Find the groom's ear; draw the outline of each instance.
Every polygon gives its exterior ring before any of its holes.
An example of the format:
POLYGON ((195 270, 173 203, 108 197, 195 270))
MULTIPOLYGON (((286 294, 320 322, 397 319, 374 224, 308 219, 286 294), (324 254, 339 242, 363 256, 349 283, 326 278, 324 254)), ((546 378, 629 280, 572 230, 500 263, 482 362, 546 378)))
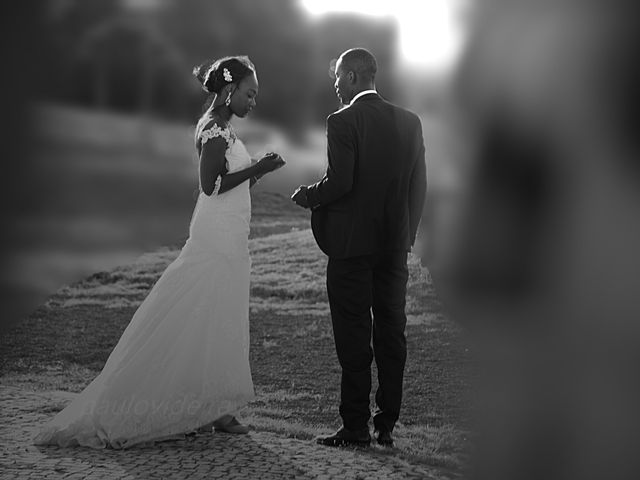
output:
POLYGON ((356 83, 356 75, 354 71, 350 71, 347 73, 347 77, 349 81, 349 83, 353 84, 356 83))

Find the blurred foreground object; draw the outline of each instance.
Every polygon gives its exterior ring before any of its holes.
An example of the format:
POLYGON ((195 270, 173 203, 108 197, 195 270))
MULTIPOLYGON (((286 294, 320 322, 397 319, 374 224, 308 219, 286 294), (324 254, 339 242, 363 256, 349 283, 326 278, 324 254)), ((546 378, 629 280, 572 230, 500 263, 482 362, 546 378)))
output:
POLYGON ((640 479, 640 87, 640 31, 637 24, 639 5, 624 1, 522 1, 484 0, 474 8, 474 27, 463 62, 457 72, 456 105, 462 127, 460 134, 469 151, 461 173, 466 187, 457 198, 456 207, 445 215, 436 203, 424 232, 432 238, 429 268, 439 292, 453 317, 475 334, 485 373, 481 384, 478 450, 474 467, 476 479, 640 479))

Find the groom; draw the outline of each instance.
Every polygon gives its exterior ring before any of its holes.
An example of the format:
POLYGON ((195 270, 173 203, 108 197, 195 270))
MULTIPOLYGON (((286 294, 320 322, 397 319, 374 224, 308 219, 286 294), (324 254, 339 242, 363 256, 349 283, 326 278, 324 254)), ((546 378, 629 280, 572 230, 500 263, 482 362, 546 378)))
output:
POLYGON ((406 355, 405 324, 405 298, 408 275, 407 254, 414 243, 426 193, 426 171, 421 123, 416 115, 383 100, 375 90, 376 59, 368 50, 357 48, 344 52, 336 62, 334 87, 339 98, 346 107, 327 118, 328 168, 323 178, 314 185, 299 187, 291 198, 300 206, 312 209, 312 229, 320 249, 329 257, 327 269, 327 288, 337 354, 342 371, 340 413, 344 425, 334 435, 317 439, 319 444, 331 446, 369 445, 371 441, 368 425, 370 416, 371 362, 375 357, 379 386, 375 398, 377 409, 373 418, 375 438, 380 445, 393 446, 392 432, 400 412, 403 377, 406 355))

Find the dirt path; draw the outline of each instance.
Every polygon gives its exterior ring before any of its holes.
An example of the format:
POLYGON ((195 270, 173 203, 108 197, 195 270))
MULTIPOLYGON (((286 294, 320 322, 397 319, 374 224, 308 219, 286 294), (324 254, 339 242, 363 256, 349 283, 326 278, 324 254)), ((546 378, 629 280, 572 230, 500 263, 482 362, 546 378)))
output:
POLYGON ((122 451, 79 448, 36 447, 31 445, 31 438, 38 428, 52 416, 52 408, 68 402, 74 395, 66 392, 35 392, 13 387, 0 387, 0 478, 7 479, 32 478, 99 479, 145 479, 152 478, 175 479, 219 478, 230 479, 322 479, 337 478, 362 479, 449 479, 453 477, 437 469, 430 470, 423 465, 412 465, 386 454, 377 447, 366 450, 334 449, 318 446, 312 441, 295 439, 264 432, 253 432, 245 436, 239 436, 213 433, 183 440, 165 442, 152 446, 122 451))

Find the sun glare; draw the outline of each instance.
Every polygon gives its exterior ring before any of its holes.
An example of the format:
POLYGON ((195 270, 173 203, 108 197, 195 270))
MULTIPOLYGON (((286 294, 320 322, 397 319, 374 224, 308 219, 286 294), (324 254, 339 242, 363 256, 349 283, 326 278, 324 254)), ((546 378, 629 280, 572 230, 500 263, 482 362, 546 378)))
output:
POLYGON ((402 61, 409 67, 433 71, 441 71, 447 69, 455 60, 461 45, 462 33, 456 17, 462 0, 396 0, 392 2, 376 0, 300 0, 304 8, 312 15, 321 15, 333 12, 352 12, 372 16, 393 16, 399 24, 400 54, 402 61))

